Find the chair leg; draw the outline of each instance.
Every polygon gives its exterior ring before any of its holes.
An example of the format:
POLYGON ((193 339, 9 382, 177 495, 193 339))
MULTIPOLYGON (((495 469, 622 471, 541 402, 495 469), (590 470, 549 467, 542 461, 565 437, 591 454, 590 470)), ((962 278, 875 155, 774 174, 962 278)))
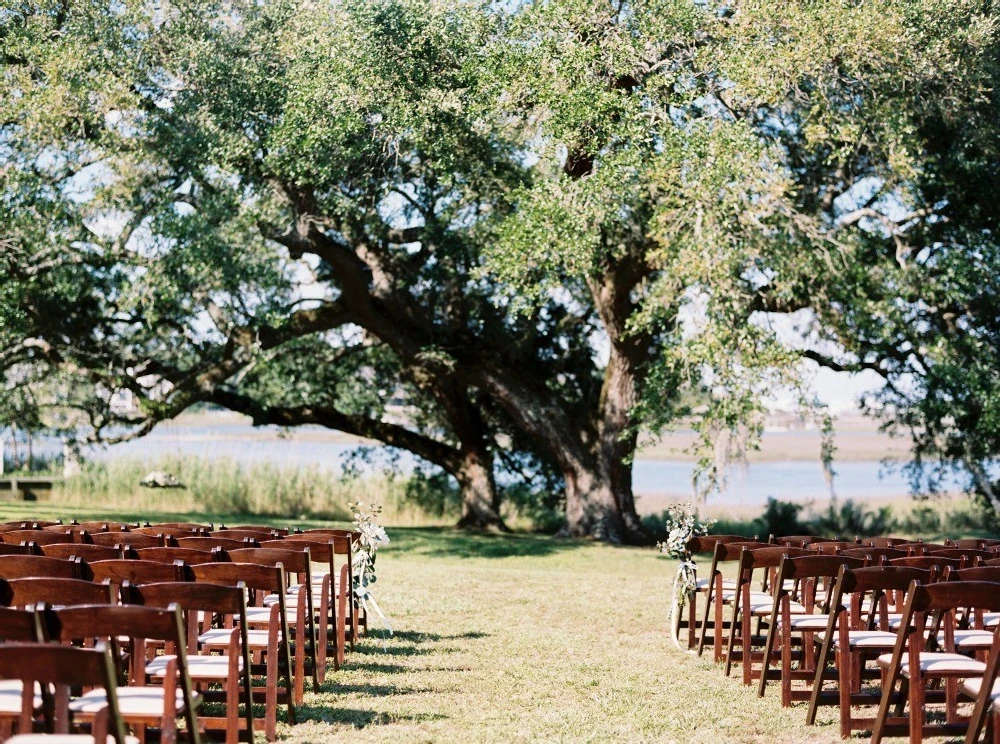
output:
POLYGON ((837 652, 838 682, 839 705, 840 711, 840 736, 845 739, 850 738, 852 730, 851 700, 853 661, 850 652, 841 650, 837 652))
MULTIPOLYGON (((778 623, 776 619, 772 619, 766 638, 760 678, 758 685, 758 696, 764 698, 771 655, 774 647, 778 623)), ((785 627, 782 626, 783 631, 782 640, 783 642, 781 651, 782 661, 782 668, 784 669, 787 644, 784 643, 785 634, 784 636, 785 627)), ((783 671, 782 680, 784 681, 785 675, 783 671)))
MULTIPOLYGON (((714 590, 714 582, 710 581, 706 595, 706 602, 698 635, 697 654, 701 656, 705 647, 707 638, 707 630, 713 608, 714 590)), ((720 630, 717 624, 713 632, 717 634, 720 630)))
POLYGON ((729 676, 731 672, 734 653, 735 639, 738 632, 742 635, 742 618, 740 617, 738 604, 734 604, 732 610, 725 657, 725 676, 729 676))
POLYGON ((695 643, 695 639, 697 591, 689 591, 688 615, 687 647, 689 651, 694 648, 695 643))
POLYGON ((877 716, 875 722, 872 733, 871 744, 879 744, 884 736, 891 703, 896 680, 897 670, 892 669, 883 673, 882 693, 877 716))

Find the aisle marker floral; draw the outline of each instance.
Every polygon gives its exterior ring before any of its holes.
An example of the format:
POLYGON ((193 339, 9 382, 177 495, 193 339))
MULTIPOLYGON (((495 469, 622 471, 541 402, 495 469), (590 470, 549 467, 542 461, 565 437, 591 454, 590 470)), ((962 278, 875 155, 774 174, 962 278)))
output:
POLYGON ((381 546, 390 543, 389 538, 385 530, 378 522, 383 507, 374 503, 367 504, 361 500, 348 505, 353 515, 356 529, 361 535, 352 545, 353 557, 353 588, 355 595, 367 614, 375 613, 384 623, 389 635, 392 635, 391 625, 372 594, 369 587, 376 582, 375 564, 378 550, 381 546))
POLYGON ((699 521, 696 507, 692 499, 684 503, 677 503, 669 505, 666 511, 666 521, 667 537, 665 541, 657 543, 657 549, 680 562, 674 580, 668 621, 674 643, 678 649, 682 649, 678 636, 678 618, 689 596, 693 597, 697 584, 696 564, 693 556, 689 549, 689 543, 692 538, 707 535, 715 520, 699 521))

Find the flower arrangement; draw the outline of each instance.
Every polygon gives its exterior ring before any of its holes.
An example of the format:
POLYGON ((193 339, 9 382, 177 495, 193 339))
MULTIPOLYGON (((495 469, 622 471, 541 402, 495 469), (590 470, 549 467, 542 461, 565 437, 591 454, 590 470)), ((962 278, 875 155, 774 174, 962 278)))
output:
POLYGON ((674 581, 668 620, 674 645, 681 650, 681 646, 678 636, 678 620, 682 609, 689 599, 693 600, 693 593, 697 586, 696 564, 688 545, 692 538, 707 535, 715 520, 700 521, 693 499, 686 502, 672 504, 667 508, 666 517, 667 539, 656 544, 660 552, 680 561, 674 581))
POLYGON ((392 631, 388 621, 370 592, 369 586, 376 582, 375 564, 379 548, 389 543, 389 538, 384 528, 378 522, 383 507, 374 503, 367 504, 360 500, 347 505, 353 514, 355 527, 360 536, 352 544, 353 556, 353 590, 357 599, 367 612, 370 604, 373 611, 383 620, 390 635, 392 631))
POLYGON ((685 563, 693 563, 692 555, 688 549, 688 544, 692 538, 706 535, 714 524, 716 520, 699 521, 696 508, 692 499, 684 503, 675 503, 668 506, 666 513, 666 521, 667 537, 665 541, 655 544, 658 549, 672 558, 678 559, 685 563))

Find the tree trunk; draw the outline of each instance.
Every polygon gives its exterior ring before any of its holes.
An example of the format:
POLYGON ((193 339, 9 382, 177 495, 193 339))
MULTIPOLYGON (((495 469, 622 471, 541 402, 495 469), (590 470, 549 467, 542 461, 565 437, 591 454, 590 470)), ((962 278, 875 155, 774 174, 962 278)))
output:
POLYGON ((611 483, 601 475, 594 462, 590 467, 582 466, 564 473, 566 498, 566 526, 560 535, 571 537, 590 538, 615 543, 626 542, 626 528, 611 483))
POLYGON ((506 532, 510 532, 499 513, 499 498, 494 477, 492 455, 485 448, 481 450, 466 450, 462 452, 461 466, 454 474, 460 485, 462 501, 462 515, 457 525, 459 528, 506 532))

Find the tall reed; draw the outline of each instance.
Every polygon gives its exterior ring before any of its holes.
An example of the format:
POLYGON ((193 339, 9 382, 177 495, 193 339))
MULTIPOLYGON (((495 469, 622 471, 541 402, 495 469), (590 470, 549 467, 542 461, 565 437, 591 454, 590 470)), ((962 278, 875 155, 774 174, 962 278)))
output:
POLYGON ((397 526, 423 526, 449 523, 450 517, 428 515, 406 498, 406 479, 383 474, 371 474, 359 477, 344 477, 318 467, 283 466, 268 462, 241 463, 230 459, 214 459, 166 455, 153 460, 126 458, 87 462, 80 473, 58 484, 51 494, 52 501, 67 507, 112 507, 125 511, 138 511, 270 516, 288 519, 321 519, 335 521, 351 521, 347 504, 357 500, 380 503, 383 507, 384 523, 397 526), (174 475, 185 488, 149 488, 138 485, 152 471, 162 471, 174 475))

